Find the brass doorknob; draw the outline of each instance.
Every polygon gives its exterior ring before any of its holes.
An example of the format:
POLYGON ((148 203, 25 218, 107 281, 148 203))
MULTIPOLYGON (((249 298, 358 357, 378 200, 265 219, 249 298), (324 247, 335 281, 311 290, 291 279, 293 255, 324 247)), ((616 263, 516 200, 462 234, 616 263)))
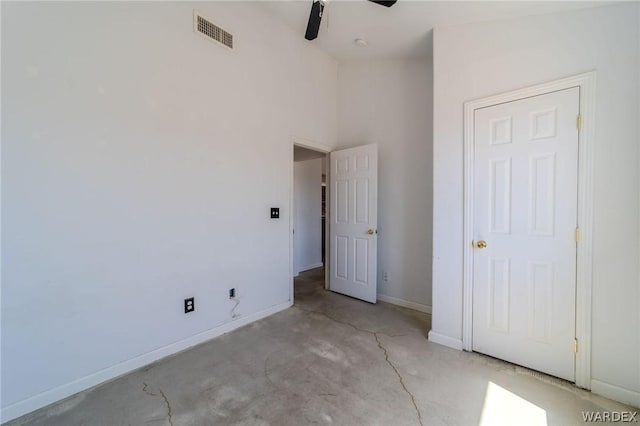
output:
POLYGON ((376 232, 372 229, 368 229, 367 234, 372 235, 376 232))
POLYGON ((481 249, 485 249, 487 246, 487 242, 483 240, 479 240, 481 241, 477 241, 476 246, 477 248, 481 249))

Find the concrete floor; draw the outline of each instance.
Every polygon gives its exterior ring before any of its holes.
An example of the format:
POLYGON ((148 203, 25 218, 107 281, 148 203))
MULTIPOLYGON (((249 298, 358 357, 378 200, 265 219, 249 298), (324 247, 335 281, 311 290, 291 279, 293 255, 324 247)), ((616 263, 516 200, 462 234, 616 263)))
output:
POLYGON ((295 306, 289 309, 53 405, 13 421, 12 425, 285 425, 333 424, 337 425, 546 424, 583 424, 582 411, 638 411, 578 389, 568 383, 478 354, 457 351, 426 341, 426 334, 430 327, 429 315, 383 303, 373 305, 323 290, 322 269, 303 273, 296 281, 295 306))

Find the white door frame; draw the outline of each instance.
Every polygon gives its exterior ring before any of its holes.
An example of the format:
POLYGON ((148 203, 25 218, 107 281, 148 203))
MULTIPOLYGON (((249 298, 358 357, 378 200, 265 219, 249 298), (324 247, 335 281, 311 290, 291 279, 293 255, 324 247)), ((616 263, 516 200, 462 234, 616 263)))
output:
POLYGON ((596 71, 590 71, 585 73, 464 103, 464 166, 463 295, 463 322, 462 345, 464 350, 472 352, 473 264, 474 213, 473 208, 474 192, 474 111, 477 109, 575 87, 580 87, 580 113, 582 117, 582 125, 579 131, 578 176, 578 211, 577 224, 581 231, 581 238, 577 245, 576 302, 576 337, 578 341, 578 350, 575 361, 575 384, 580 387, 590 389, 591 373, 591 310, 592 288, 592 249, 593 185, 595 130, 595 95, 596 71))
MULTIPOLYGON (((292 305, 294 302, 294 243, 293 234, 294 230, 293 217, 294 189, 294 153, 295 145, 324 153, 325 156, 331 152, 331 148, 326 145, 307 139, 297 136, 291 135, 290 140, 289 179, 289 257, 290 269, 289 273, 290 279, 290 295, 289 299, 292 305)), ((329 290, 329 277, 330 263, 329 248, 328 244, 329 240, 329 223, 326 221, 325 240, 325 288, 329 290)), ((330 191, 329 178, 329 174, 325 172, 327 180, 326 185, 326 198, 328 201, 330 191)), ((329 207, 327 203, 327 215, 329 211, 329 207)))

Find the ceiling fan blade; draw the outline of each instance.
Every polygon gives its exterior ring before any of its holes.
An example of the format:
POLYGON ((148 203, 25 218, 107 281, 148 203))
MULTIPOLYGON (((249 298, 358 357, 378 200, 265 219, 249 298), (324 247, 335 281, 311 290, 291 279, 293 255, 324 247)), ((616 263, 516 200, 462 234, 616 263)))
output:
POLYGON ((315 0, 312 5, 305 36, 306 40, 313 40, 317 38, 320 26, 322 16, 324 8, 324 0, 315 0))
POLYGON ((396 3, 398 1, 396 0, 392 1, 376 0, 368 0, 370 1, 377 4, 388 7, 390 7, 396 3))

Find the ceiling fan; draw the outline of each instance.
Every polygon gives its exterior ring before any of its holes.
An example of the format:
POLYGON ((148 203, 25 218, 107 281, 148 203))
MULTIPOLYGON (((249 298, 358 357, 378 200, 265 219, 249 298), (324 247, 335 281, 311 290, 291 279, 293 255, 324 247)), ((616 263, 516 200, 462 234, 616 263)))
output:
MULTIPOLYGON (((326 0, 314 0, 312 6, 309 18, 305 36, 306 40, 313 40, 317 38, 324 9, 326 0)), ((395 4, 397 0, 390 1, 376 0, 367 0, 369 1, 383 6, 390 7, 395 4)))

